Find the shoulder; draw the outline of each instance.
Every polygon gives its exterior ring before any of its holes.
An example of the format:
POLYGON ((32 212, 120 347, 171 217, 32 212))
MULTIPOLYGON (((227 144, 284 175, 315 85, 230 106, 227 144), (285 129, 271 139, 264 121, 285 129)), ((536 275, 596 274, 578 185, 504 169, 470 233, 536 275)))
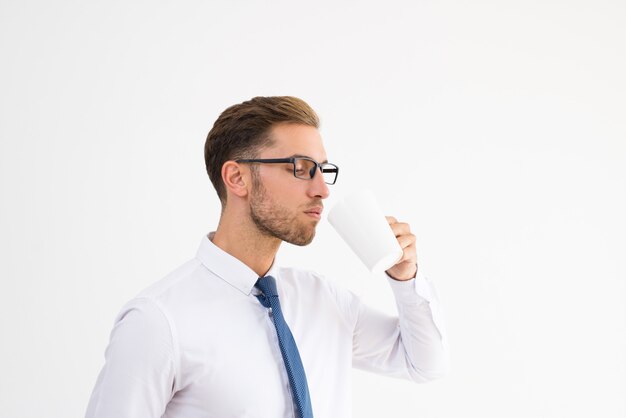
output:
POLYGON ((188 286, 192 286, 195 278, 203 273, 204 267, 198 260, 194 258, 181 265, 151 285, 141 291, 136 297, 139 298, 143 298, 160 299, 169 292, 172 292, 188 286))
POLYGON ((314 271, 289 267, 281 267, 279 271, 280 281, 283 291, 291 297, 300 300, 304 298, 315 301, 318 306, 325 306, 332 305, 341 312, 344 317, 354 317, 358 310, 360 303, 360 299, 356 294, 340 285, 333 279, 314 271))
POLYGON ((291 267, 281 267, 279 270, 279 274, 281 285, 286 289, 293 290, 298 292, 315 290, 325 292, 333 292, 338 288, 335 284, 325 276, 315 271, 291 267))
POLYGON ((354 294, 344 287, 333 278, 312 270, 290 267, 280 267, 279 272, 280 280, 286 285, 291 286, 299 290, 305 290, 318 289, 318 290, 335 294, 339 293, 354 294))
POLYGON ((189 301, 189 295, 197 294, 197 287, 207 275, 203 272, 204 268, 196 259, 192 259, 172 271, 162 278, 141 291, 124 305, 119 312, 115 321, 118 326, 120 322, 135 323, 140 327, 154 330, 158 328, 163 332, 173 333, 175 313, 189 301))

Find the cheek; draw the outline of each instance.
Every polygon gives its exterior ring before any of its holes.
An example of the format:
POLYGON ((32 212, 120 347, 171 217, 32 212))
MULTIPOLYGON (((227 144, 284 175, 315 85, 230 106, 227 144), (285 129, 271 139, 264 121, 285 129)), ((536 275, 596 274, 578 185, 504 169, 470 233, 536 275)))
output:
POLYGON ((291 196, 295 196, 298 190, 299 183, 301 180, 296 179, 291 172, 280 172, 267 178, 267 181, 264 182, 265 188, 274 196, 288 199, 291 196))
POLYGON ((266 189, 276 190, 282 187, 286 187, 290 183, 290 179, 293 178, 293 169, 286 169, 275 167, 268 167, 273 169, 262 172, 260 177, 266 189))
POLYGON ((282 184, 277 187, 273 187, 273 189, 268 193, 274 205, 280 210, 288 212, 292 212, 296 210, 299 205, 298 196, 298 192, 297 188, 292 185, 285 182, 285 184, 282 184))

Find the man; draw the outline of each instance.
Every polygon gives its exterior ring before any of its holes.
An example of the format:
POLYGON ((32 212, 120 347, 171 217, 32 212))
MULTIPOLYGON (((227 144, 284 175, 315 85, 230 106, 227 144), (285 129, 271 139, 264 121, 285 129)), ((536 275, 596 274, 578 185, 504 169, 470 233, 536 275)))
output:
POLYGON ((234 417, 348 417, 351 413, 351 366, 420 383, 439 377, 446 372, 447 360, 437 301, 429 282, 417 275, 415 239, 407 224, 387 218, 404 252, 402 259, 384 274, 397 300, 399 319, 369 309, 352 293, 336 287, 315 273, 275 265, 275 256, 282 241, 305 246, 312 241, 331 185, 335 182, 339 169, 328 161, 318 129, 318 116, 304 101, 291 97, 258 97, 227 109, 221 114, 207 137, 205 152, 207 171, 223 206, 217 231, 204 237, 194 258, 143 292, 124 307, 117 318, 106 353, 106 363, 99 376, 87 409, 87 418, 122 418, 155 417, 179 418, 234 417))

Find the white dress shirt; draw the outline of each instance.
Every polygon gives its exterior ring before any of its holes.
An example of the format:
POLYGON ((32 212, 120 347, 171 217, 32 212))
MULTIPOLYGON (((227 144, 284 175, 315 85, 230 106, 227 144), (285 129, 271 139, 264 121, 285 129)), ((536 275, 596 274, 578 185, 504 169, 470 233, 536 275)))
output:
MULTIPOLYGON (((292 397, 274 326, 268 313, 254 295, 259 293, 254 286, 258 277, 251 269, 204 237, 195 257, 144 291, 124 306, 116 320, 105 355, 105 364, 98 378, 87 409, 86 418, 175 418, 242 417, 275 418, 295 416, 292 397)), ((336 287, 316 273, 290 268, 282 268, 274 264, 268 273, 276 278, 281 307, 298 347, 306 373, 315 418, 351 417, 351 367, 355 367, 389 376, 423 382, 439 377, 447 371, 447 355, 438 302, 431 284, 422 277, 403 282, 393 280, 386 275, 397 302, 399 318, 383 314, 366 306, 353 293, 336 287)))

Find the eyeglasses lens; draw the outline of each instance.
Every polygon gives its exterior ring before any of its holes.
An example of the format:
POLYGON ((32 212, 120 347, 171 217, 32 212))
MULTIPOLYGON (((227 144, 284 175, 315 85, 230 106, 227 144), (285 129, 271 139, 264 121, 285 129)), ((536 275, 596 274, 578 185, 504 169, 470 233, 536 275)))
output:
MULTIPOLYGON (((312 179, 316 173, 317 167, 316 162, 306 159, 298 159, 294 162, 295 166, 295 173, 296 177, 303 179, 312 179)), ((334 184, 336 180, 338 170, 334 165, 326 163, 321 164, 321 169, 323 177, 325 182, 329 184, 334 184)))
POLYGON ((314 174, 317 167, 314 162, 309 160, 303 159, 296 159, 294 163, 295 167, 295 174, 297 178, 306 179, 311 179, 314 174))
POLYGON ((328 184, 333 184, 337 181, 336 180, 338 174, 338 170, 337 167, 331 164, 322 164, 322 172, 324 179, 324 181, 328 184))

